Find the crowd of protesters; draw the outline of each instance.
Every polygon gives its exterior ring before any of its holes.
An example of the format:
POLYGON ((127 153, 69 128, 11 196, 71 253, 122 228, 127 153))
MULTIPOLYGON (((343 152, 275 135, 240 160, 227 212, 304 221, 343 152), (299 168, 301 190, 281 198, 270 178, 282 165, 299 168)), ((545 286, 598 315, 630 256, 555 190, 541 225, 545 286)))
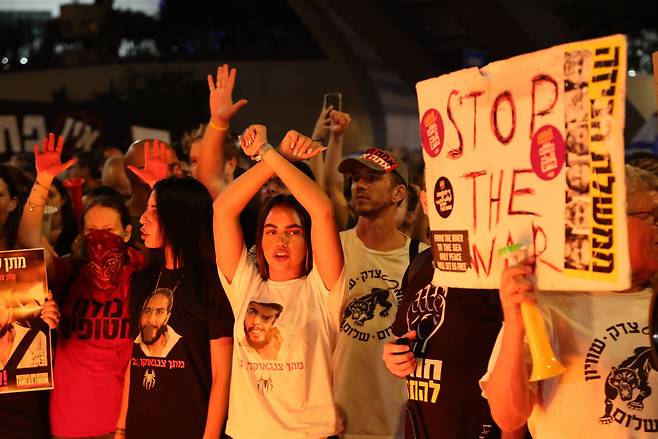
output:
MULTIPOLYGON (((658 269, 656 211, 658 204, 657 160, 649 158, 627 165, 629 239, 633 285, 628 294, 586 295, 542 295, 532 285, 533 259, 505 269, 500 291, 447 288, 432 284, 433 270, 421 153, 370 147, 344 157, 342 140, 352 121, 348 113, 324 107, 308 136, 292 129, 281 139, 270 138, 265 125, 253 124, 234 137, 231 121, 248 101, 232 99, 237 72, 225 65, 208 77, 210 120, 184 135, 181 152, 156 139, 136 141, 124 152, 114 147, 61 162, 63 139, 52 134, 35 147, 33 160, 24 157, 0 168, 0 250, 44 247, 51 296, 42 309, 42 318, 55 333, 54 390, 0 395, 0 436, 10 438, 330 438, 515 438, 532 437, 652 437, 632 434, 614 418, 607 400, 601 411, 595 403, 616 395, 593 395, 583 386, 554 379, 529 386, 526 348, 519 304, 537 301, 547 309, 568 369, 577 369, 587 351, 586 337, 608 324, 607 316, 646 323, 651 278, 658 269), (101 328, 112 317, 117 330, 89 332, 80 321, 101 328), (82 194, 70 193, 64 182, 84 178, 82 194), (602 314, 588 319, 577 314, 594 306, 602 314), (57 207, 55 213, 44 214, 47 206, 57 207), (93 310, 111 309, 111 316, 93 310), (43 234, 46 217, 50 228, 43 234)), ((20 326, 3 316, 0 302, 0 370, 12 365, 12 343, 20 326)), ((656 418, 658 405, 648 400, 652 390, 645 375, 641 397, 632 408, 656 418)), ((609 361, 616 366, 628 356, 625 349, 609 361)))

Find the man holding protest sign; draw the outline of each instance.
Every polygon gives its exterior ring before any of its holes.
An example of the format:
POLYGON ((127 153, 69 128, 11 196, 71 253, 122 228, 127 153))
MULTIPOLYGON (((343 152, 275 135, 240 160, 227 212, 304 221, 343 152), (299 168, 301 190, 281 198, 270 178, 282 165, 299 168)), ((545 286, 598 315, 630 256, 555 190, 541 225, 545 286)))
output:
POLYGON ((648 294, 641 287, 658 268, 653 214, 656 186, 644 176, 630 175, 627 192, 623 172, 623 138, 626 44, 621 35, 568 44, 423 81, 417 85, 428 190, 433 189, 434 208, 430 208, 431 238, 435 267, 433 285, 466 288, 499 288, 506 322, 491 361, 492 373, 481 380, 495 419, 508 432, 522 427, 534 407, 529 425, 535 438, 576 437, 628 437, 658 430, 658 419, 650 397, 652 374, 646 345, 646 310, 648 294), (513 268, 498 250, 525 248, 533 259, 513 268), (535 288, 540 291, 559 290, 549 295, 537 294, 548 306, 536 308, 528 291, 535 288), (524 334, 528 340, 534 365, 532 374, 525 368, 524 334), (552 338, 546 338, 540 311, 547 315, 552 338), (528 380, 543 380, 538 393, 531 392, 528 380), (635 280, 629 294, 608 293, 630 288, 631 273, 635 280), (592 404, 592 395, 600 393, 600 405, 592 404), (551 351, 551 342, 566 370, 551 351), (627 228, 626 213, 631 217, 627 228))
POLYGON ((503 273, 500 290, 505 322, 494 349, 487 374, 482 378, 481 383, 496 421, 504 430, 515 430, 527 422, 534 438, 634 438, 655 437, 658 430, 658 396, 651 391, 658 388, 658 372, 651 359, 648 335, 648 309, 651 298, 650 281, 658 270, 658 177, 647 171, 626 165, 628 234, 632 279, 631 288, 621 292, 535 292, 532 276, 534 261, 528 258, 520 264, 507 268, 503 273), (538 382, 529 382, 528 346, 524 344, 525 329, 521 318, 520 305, 524 302, 537 302, 543 310, 553 346, 568 370, 562 375, 538 382))

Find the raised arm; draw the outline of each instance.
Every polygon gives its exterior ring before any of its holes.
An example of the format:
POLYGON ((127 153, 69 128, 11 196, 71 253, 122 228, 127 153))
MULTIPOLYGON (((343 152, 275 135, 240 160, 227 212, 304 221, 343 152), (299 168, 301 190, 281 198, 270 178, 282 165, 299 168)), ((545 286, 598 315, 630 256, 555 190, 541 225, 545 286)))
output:
POLYGON ((202 138, 198 164, 198 178, 208 189, 214 200, 225 187, 224 164, 224 148, 228 133, 230 121, 243 106, 247 104, 247 100, 241 99, 233 103, 232 93, 235 84, 236 74, 236 68, 230 68, 226 64, 218 67, 216 81, 212 79, 212 75, 208 75, 209 99, 211 118, 202 138))
MULTIPOLYGON (((310 214, 312 221, 311 239, 314 249, 322 249, 322 257, 313 258, 325 286, 329 289, 333 288, 343 269, 343 256, 342 249, 336 226, 331 202, 321 187, 293 165, 276 150, 271 148, 266 150, 263 146, 266 142, 261 143, 253 142, 250 146, 244 147, 246 154, 253 154, 258 151, 262 151, 262 159, 281 179, 291 193, 310 214)), ((294 156, 306 158, 321 152, 323 148, 311 139, 294 131, 289 131, 281 142, 279 149, 294 156)), ((265 127, 256 125, 247 128, 257 133, 265 133, 265 127)), ((267 135, 258 135, 254 138, 260 140, 267 135)))
MULTIPOLYGON (((213 205, 214 209, 213 227, 217 262, 218 268, 229 282, 233 280, 244 245, 243 233, 239 221, 239 215, 262 186, 273 174, 272 170, 265 162, 260 162, 248 170, 226 187, 215 200, 213 205)), ((267 143, 264 132, 261 138, 256 139, 254 131, 244 134, 241 142, 257 142, 261 144, 267 143)))
POLYGON ((130 165, 126 167, 151 188, 160 180, 170 176, 170 164, 173 160, 174 152, 168 148, 165 143, 154 139, 153 144, 151 149, 148 140, 144 145, 145 164, 143 169, 130 165))
POLYGON ((50 187, 55 176, 67 169, 75 163, 76 159, 69 160, 65 163, 60 162, 64 139, 60 135, 56 143, 54 134, 50 133, 48 137, 43 140, 41 150, 37 143, 34 148, 37 177, 29 196, 21 218, 18 234, 18 243, 23 248, 43 247, 41 234, 44 210, 48 197, 50 187))
POLYGON ((524 342, 525 330, 521 315, 520 306, 523 301, 534 301, 533 284, 526 276, 532 273, 530 262, 526 261, 518 265, 507 268, 503 273, 501 280, 500 294, 504 315, 504 322, 501 345, 494 367, 486 384, 485 391, 494 421, 505 431, 515 431, 522 427, 532 412, 536 397, 529 384, 529 373, 525 358, 525 349, 524 342))
MULTIPOLYGON (((333 107, 331 106, 325 107, 323 106, 317 119, 314 128, 311 138, 318 143, 322 143, 327 136, 331 123, 330 114, 333 107)), ((308 160, 308 163, 316 179, 316 181, 321 187, 325 188, 325 174, 324 176, 325 168, 323 154, 317 154, 308 160)))
POLYGON ((350 114, 336 111, 331 111, 330 116, 330 134, 324 166, 325 189, 332 203, 335 213, 337 225, 339 230, 344 230, 347 224, 349 213, 348 204, 343 191, 344 180, 343 175, 338 170, 339 164, 343 157, 343 147, 344 133, 351 122, 350 114))

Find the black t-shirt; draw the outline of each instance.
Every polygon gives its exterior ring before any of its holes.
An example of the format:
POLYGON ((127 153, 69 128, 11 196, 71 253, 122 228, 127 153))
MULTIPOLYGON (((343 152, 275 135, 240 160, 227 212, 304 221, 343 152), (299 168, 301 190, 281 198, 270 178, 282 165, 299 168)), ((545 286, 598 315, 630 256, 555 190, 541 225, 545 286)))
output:
POLYGON ((406 437, 453 439, 488 438, 501 437, 491 417, 487 401, 482 397, 478 382, 486 371, 489 358, 502 322, 502 311, 497 290, 478 290, 434 287, 431 283, 434 271, 430 248, 419 254, 406 272, 402 282, 402 298, 393 328, 395 334, 399 336, 413 329, 419 333, 416 342, 412 345, 418 364, 415 372, 406 378, 409 395, 406 437), (415 428, 416 436, 412 433, 412 423, 415 428))
POLYGON ((29 392, 0 394, 0 438, 25 439, 46 439, 50 437, 48 406, 50 391, 31 391, 29 392))
POLYGON ((153 437, 164 438, 202 438, 205 427, 212 378, 209 340, 232 336, 234 321, 230 305, 220 283, 215 266, 200 269, 195 279, 184 278, 181 270, 163 270, 155 292, 159 270, 148 269, 134 276, 131 303, 132 328, 136 331, 136 341, 133 345, 130 373, 130 390, 128 414, 126 424, 127 436, 131 438, 153 437), (149 341, 155 339, 154 344, 146 345, 137 341, 149 341))

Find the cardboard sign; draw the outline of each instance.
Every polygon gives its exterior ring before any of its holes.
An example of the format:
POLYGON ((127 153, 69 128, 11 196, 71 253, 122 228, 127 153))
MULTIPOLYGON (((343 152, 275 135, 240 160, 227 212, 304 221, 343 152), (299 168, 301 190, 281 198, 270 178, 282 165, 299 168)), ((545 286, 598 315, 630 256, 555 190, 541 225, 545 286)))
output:
POLYGON ((417 83, 421 134, 425 164, 431 237, 435 268, 434 284, 470 288, 498 288, 502 270, 509 263, 498 251, 511 244, 525 245, 529 254, 537 255, 537 287, 543 290, 621 290, 631 285, 626 230, 623 134, 626 67, 626 41, 623 35, 609 37, 563 45, 487 65, 484 69, 471 68, 417 83))
POLYGON ((44 254, 44 249, 31 249, 27 250, 4 251, 0 252, 0 330, 1 338, 11 342, 11 349, 0 362, 0 393, 18 392, 53 388, 52 357, 50 331, 47 325, 41 318, 41 311, 46 300, 48 292, 44 254))

